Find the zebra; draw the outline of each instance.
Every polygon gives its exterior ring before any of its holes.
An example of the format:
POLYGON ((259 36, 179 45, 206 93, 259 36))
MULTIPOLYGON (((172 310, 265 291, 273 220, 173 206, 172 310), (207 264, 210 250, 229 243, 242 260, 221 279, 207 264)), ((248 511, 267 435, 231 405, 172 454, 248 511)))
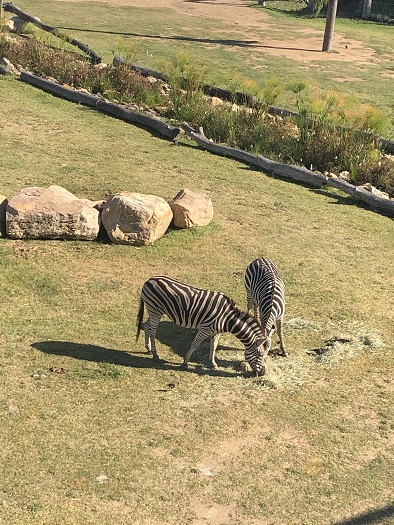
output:
POLYGON ((264 345, 266 341, 261 327, 254 317, 248 313, 240 311, 232 299, 219 292, 211 291, 194 287, 169 277, 161 276, 155 276, 148 279, 142 287, 139 309, 137 317, 137 327, 136 342, 138 340, 142 326, 145 306, 149 317, 144 324, 145 338, 145 347, 155 360, 159 359, 155 344, 156 333, 161 317, 165 314, 175 323, 184 327, 197 329, 198 331, 183 361, 182 368, 187 369, 189 361, 193 353, 206 337, 210 337, 210 352, 209 356, 211 367, 217 370, 215 355, 220 333, 229 332, 239 339, 245 346, 245 358, 251 367, 255 376, 265 375, 265 363, 268 351, 264 345))
POLYGON ((245 271, 245 284, 247 299, 247 312, 253 307, 255 319, 259 319, 266 339, 266 344, 269 352, 271 344, 271 338, 276 326, 280 342, 280 346, 281 354, 285 357, 289 356, 284 345, 282 328, 285 309, 285 286, 278 269, 275 263, 263 257, 254 259, 250 264, 245 271))

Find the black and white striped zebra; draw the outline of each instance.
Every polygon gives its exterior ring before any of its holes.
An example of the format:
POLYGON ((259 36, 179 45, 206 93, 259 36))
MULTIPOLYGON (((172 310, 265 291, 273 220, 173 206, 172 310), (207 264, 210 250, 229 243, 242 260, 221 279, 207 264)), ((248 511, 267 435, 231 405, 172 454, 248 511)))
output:
POLYGON ((286 357, 288 355, 283 342, 283 322, 285 310, 285 287, 276 264, 265 258, 261 257, 256 259, 247 267, 245 275, 245 285, 247 296, 247 307, 248 313, 253 306, 254 312, 254 316, 259 319, 265 336, 267 339, 266 345, 269 351, 271 344, 271 338, 276 326, 280 342, 280 347, 282 355, 286 357))
POLYGON ((155 342, 156 333, 161 317, 165 314, 175 323, 184 327, 197 329, 198 331, 184 359, 182 367, 186 368, 193 353, 203 340, 210 337, 210 361, 212 368, 218 369, 215 359, 215 353, 220 333, 230 332, 240 340, 245 347, 245 358, 256 375, 263 375, 265 371, 265 362, 268 351, 264 345, 266 340, 260 325, 252 315, 240 311, 232 300, 222 293, 193 287, 171 278, 162 276, 156 276, 147 280, 142 287, 139 310, 137 318, 137 329, 136 340, 138 340, 142 326, 145 306, 149 316, 144 325, 145 335, 145 348, 152 354, 154 359, 158 359, 155 342))

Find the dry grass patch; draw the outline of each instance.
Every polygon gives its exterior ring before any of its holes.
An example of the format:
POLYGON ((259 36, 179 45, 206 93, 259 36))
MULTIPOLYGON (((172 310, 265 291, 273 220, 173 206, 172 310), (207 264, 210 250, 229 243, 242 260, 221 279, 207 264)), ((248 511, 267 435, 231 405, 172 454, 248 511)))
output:
POLYGON ((254 380, 254 383, 269 388, 287 388, 296 387, 308 382, 317 374, 321 373, 321 367, 337 369, 344 366, 348 360, 355 359, 360 354, 383 351, 387 346, 382 337, 377 331, 358 322, 340 322, 335 325, 328 323, 322 328, 315 322, 298 318, 288 320, 285 324, 285 328, 291 333, 292 330, 312 330, 316 340, 321 340, 331 333, 335 334, 323 343, 322 347, 295 352, 286 359, 276 356, 270 360, 266 375, 262 378, 254 380))

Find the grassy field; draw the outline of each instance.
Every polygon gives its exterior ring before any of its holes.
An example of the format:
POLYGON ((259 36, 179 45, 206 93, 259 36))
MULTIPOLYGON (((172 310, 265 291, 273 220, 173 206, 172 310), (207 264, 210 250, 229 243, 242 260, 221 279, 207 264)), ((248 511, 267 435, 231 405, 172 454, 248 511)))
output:
MULTIPOLYGON (((152 193, 170 200, 183 186, 210 194, 216 215, 210 226, 194 231, 171 231, 151 247, 135 248, 102 243, 46 241, 14 241, 0 238, 1 291, 0 366, 1 383, 0 524, 203 525, 355 525, 359 523, 390 523, 393 519, 393 428, 394 229, 394 223, 334 191, 318 191, 267 176, 244 165, 205 153, 186 140, 177 147, 131 125, 55 98, 9 78, 0 78, 1 193, 10 198, 20 187, 59 184, 81 197, 100 199, 118 190, 152 193), (135 321, 141 285, 152 274, 167 274, 201 287, 220 289, 244 306, 243 272, 251 259, 262 254, 275 260, 282 271, 287 293, 287 320, 284 333, 291 356, 287 359, 271 358, 265 379, 244 378, 243 350, 234 337, 222 336, 218 352, 219 372, 207 369, 208 345, 198 352, 187 372, 177 368, 194 334, 163 320, 158 332, 158 354, 166 361, 157 366, 144 352, 143 342, 135 343, 135 321), (332 348, 322 355, 315 349, 328 348, 332 348)), ((54 25, 65 11, 73 24, 81 13, 101 12, 104 4, 54 2, 48 8, 38 1, 36 15, 54 25)), ((110 34, 97 41, 91 33, 92 48, 110 49, 110 34)), ((137 26, 139 9, 134 11, 133 26, 137 26)), ((28 1, 19 5, 28 10, 28 1)))
MULTIPOLYGON (((199 64, 205 72, 205 80, 218 86, 247 91, 252 80, 262 89, 267 79, 279 79, 287 86, 302 81, 309 85, 316 100, 321 97, 321 90, 336 90, 346 98, 350 106, 360 103, 373 104, 387 113, 392 121, 387 134, 394 138, 394 104, 392 94, 393 71, 392 54, 392 27, 370 22, 338 18, 336 22, 333 53, 320 53, 325 23, 324 18, 310 19, 286 12, 290 8, 301 9, 303 4, 283 1, 267 1, 264 9, 250 1, 250 10, 256 12, 255 21, 250 28, 220 20, 187 15, 165 7, 133 7, 124 2, 112 0, 109 4, 102 2, 38 0, 32 5, 28 0, 20 0, 17 6, 41 18, 43 22, 60 28, 88 45, 106 61, 112 62, 114 54, 128 55, 140 65, 167 71, 170 63, 181 53, 187 53, 193 63, 199 64)), ((277 104, 294 108, 296 102, 293 92, 285 90, 277 104)))

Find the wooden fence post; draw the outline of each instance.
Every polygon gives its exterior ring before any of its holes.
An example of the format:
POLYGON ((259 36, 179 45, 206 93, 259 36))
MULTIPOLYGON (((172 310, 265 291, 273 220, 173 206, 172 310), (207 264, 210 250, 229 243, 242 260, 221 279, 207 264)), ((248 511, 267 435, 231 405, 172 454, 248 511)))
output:
POLYGON ((323 44, 322 51, 331 51, 332 40, 334 32, 338 0, 330 0, 327 9, 327 14, 325 30, 323 44))
POLYGON ((372 1, 373 0, 364 0, 363 5, 362 19, 368 19, 371 11, 372 1))

